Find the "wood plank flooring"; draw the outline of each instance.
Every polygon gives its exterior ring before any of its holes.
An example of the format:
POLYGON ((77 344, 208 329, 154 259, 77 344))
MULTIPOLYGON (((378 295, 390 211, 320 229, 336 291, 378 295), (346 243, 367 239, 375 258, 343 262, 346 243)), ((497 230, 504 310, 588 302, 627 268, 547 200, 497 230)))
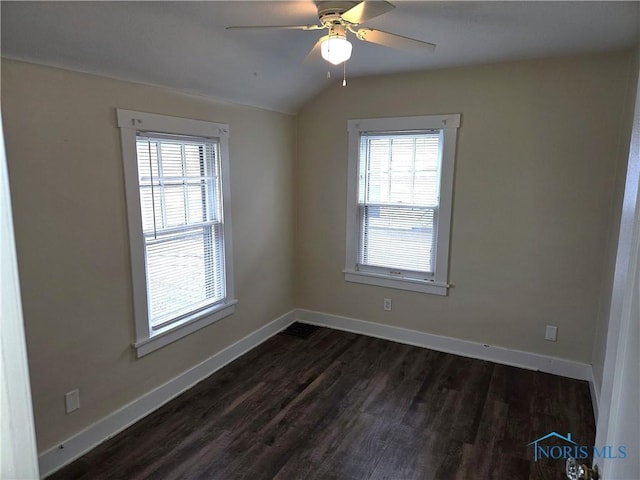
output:
POLYGON ((573 438, 586 445, 593 444, 595 431, 588 383, 329 329, 319 329, 305 339, 279 334, 210 377, 128 429, 48 478, 52 480, 69 479, 95 480, 106 479, 319 479, 530 480, 565 479, 563 460, 533 461, 533 449, 525 445, 548 432, 572 433, 573 438))

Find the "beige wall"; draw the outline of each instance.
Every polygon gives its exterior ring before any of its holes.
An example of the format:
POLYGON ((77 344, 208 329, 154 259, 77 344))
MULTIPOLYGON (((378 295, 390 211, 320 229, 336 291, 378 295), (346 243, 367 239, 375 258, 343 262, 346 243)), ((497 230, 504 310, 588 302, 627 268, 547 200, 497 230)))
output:
POLYGON ((617 53, 348 80, 348 88, 333 86, 309 103, 297 117, 217 102, 168 90, 6 60, 2 60, 2 101, 39 451, 53 446, 296 306, 590 363, 600 294, 607 285, 607 241, 616 235, 620 177, 626 159, 633 52, 617 53), (115 121, 115 107, 230 123, 231 179, 236 295, 240 302, 236 314, 138 360, 134 360, 131 285, 119 134, 115 121), (349 283, 343 281, 346 195, 347 118, 461 113, 456 171, 450 269, 453 288, 447 298, 349 283), (82 407, 71 415, 64 414, 63 393, 79 387, 82 407), (558 343, 542 340, 546 323, 560 326, 558 343), (383 312, 382 298, 393 298, 393 312, 383 312))
POLYGON ((45 450, 208 357, 293 308, 292 282, 294 118, 286 115, 220 103, 167 90, 12 61, 2 61, 2 103, 31 376, 39 451, 45 450), (239 301, 235 314, 136 361, 131 346, 133 338, 132 300, 121 151, 115 113, 115 107, 226 123, 230 123, 230 165, 236 294, 239 301), (74 388, 80 388, 81 409, 65 416, 63 395, 74 388))
POLYGON ((632 55, 627 52, 463 68, 388 76, 350 79, 346 89, 336 83, 307 105, 298 116, 298 137, 296 245, 296 304, 300 307, 484 343, 587 362, 591 360, 599 293, 606 262, 605 247, 610 230, 618 227, 611 215, 616 167, 625 161, 619 142, 629 130, 627 109, 632 55), (347 154, 347 119, 358 118, 451 113, 463 114, 458 136, 449 280, 455 285, 447 298, 345 282, 341 271, 344 267, 347 154), (547 323, 559 326, 558 343, 543 340, 547 323), (382 311, 383 297, 393 299, 393 312, 382 311))

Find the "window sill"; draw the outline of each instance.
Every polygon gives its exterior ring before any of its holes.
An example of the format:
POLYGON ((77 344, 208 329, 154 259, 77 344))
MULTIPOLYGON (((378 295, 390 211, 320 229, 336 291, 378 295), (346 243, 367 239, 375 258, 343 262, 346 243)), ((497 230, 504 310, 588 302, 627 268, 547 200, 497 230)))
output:
POLYGON ((355 271, 345 270, 345 281, 372 285, 384 287, 411 291, 444 296, 448 295, 449 284, 437 283, 433 281, 429 281, 410 279, 393 278, 389 276, 355 271))
POLYGON ((139 358, 207 326, 234 313, 237 300, 233 300, 223 305, 217 305, 211 308, 197 313, 178 322, 170 324, 155 331, 151 331, 149 337, 141 339, 132 345, 136 348, 137 357, 139 358))

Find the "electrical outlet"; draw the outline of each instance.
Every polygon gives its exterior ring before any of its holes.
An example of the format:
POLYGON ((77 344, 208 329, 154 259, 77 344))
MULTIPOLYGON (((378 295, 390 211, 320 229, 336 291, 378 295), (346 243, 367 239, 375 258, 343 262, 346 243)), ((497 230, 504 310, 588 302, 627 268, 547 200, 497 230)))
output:
POLYGON ((548 325, 546 326, 545 335, 545 340, 552 341, 557 341, 557 336, 558 326, 548 325))
POLYGON ((387 311, 391 311, 392 309, 392 300, 388 298, 385 298, 383 304, 384 310, 387 311))
POLYGON ((79 392, 78 388, 74 390, 66 393, 65 396, 65 401, 66 413, 68 414, 80 408, 79 392))

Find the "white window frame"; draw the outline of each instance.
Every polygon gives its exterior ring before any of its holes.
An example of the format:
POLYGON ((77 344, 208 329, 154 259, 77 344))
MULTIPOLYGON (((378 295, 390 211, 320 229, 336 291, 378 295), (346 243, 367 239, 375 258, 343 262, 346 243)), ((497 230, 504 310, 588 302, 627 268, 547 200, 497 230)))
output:
POLYGON ((229 126, 225 124, 127 110, 117 109, 117 124, 120 129, 128 220, 136 339, 132 346, 136 349, 137 357, 141 357, 234 313, 237 301, 234 297, 233 263, 230 205, 229 172, 229 126), (184 316, 178 320, 157 328, 152 328, 148 316, 148 307, 144 245, 138 176, 136 141, 137 132, 149 132, 190 137, 202 137, 215 139, 219 144, 224 226, 226 294, 225 300, 209 307, 184 316))
POLYGON ((453 186, 457 133, 460 123, 460 114, 449 114, 445 115, 435 115, 348 120, 349 143, 348 148, 348 179, 347 202, 346 243, 346 256, 344 273, 346 281, 438 295, 447 295, 449 287, 448 273, 453 186), (360 140, 362 133, 396 133, 441 129, 443 138, 442 143, 442 155, 440 167, 440 194, 437 220, 436 251, 433 278, 419 279, 411 272, 404 273, 398 269, 387 269, 386 273, 381 269, 358 269, 358 254, 360 231, 358 211, 358 196, 360 140))

